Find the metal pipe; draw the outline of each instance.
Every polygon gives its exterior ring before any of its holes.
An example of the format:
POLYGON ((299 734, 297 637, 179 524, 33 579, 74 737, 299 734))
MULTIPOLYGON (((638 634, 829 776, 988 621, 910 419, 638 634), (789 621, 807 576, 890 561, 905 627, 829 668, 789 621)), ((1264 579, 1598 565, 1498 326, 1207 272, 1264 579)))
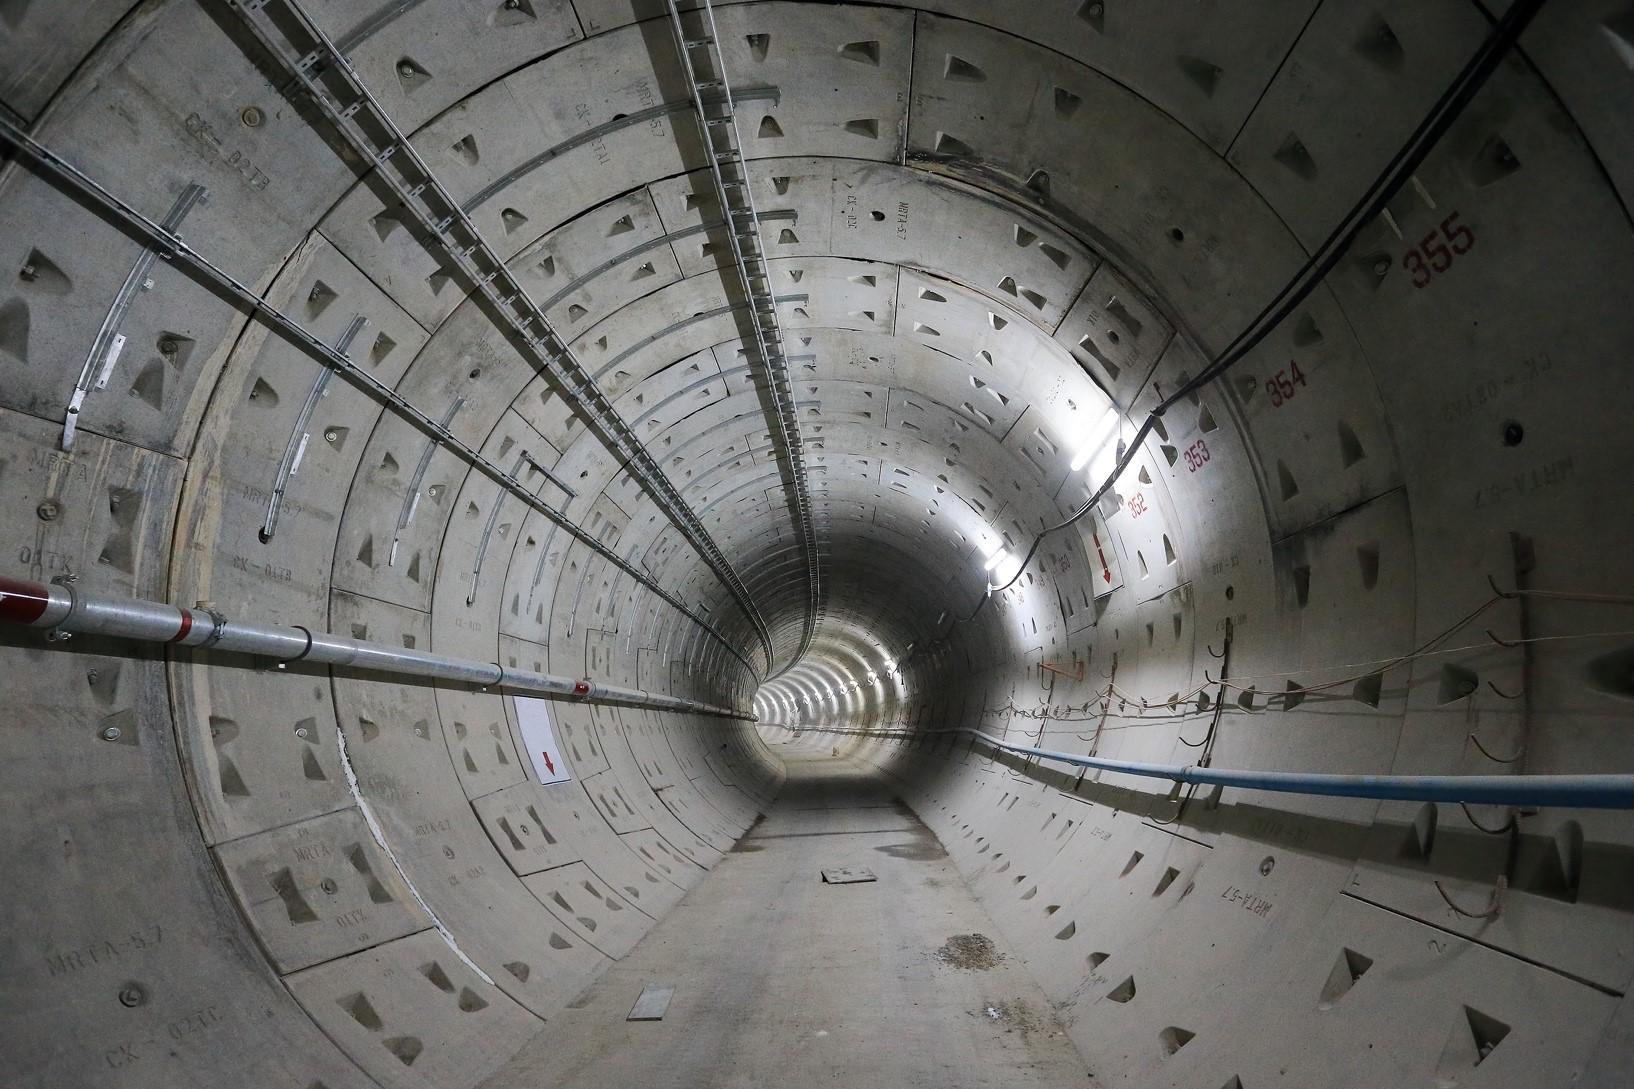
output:
POLYGON ((801 728, 825 732, 876 737, 966 733, 999 750, 1042 758, 1076 766, 1186 783, 1225 786, 1289 793, 1371 799, 1443 802, 1523 807, 1544 805, 1577 808, 1634 809, 1634 774, 1520 775, 1361 775, 1221 769, 1122 761, 1010 744, 968 726, 946 731, 875 731, 814 726, 801 728))
POLYGON ((84 594, 68 579, 48 585, 0 576, 0 622, 47 630, 49 641, 60 641, 79 633, 253 655, 275 661, 280 668, 298 662, 337 666, 390 675, 434 678, 521 693, 576 697, 587 702, 614 702, 658 709, 745 719, 753 716, 728 708, 601 682, 505 668, 497 664, 428 653, 311 630, 298 625, 271 625, 229 618, 206 606, 188 608, 152 601, 84 594))
MULTIPOLYGON (((634 576, 658 596, 723 644, 758 679, 752 664, 712 625, 707 623, 659 583, 621 557, 563 513, 526 489, 518 480, 454 435, 448 426, 464 399, 455 399, 440 423, 306 330, 300 324, 181 240, 176 234, 141 213, 66 160, 38 142, 0 110, 0 143, 9 142, 19 153, 87 203, 147 241, 163 259, 186 268, 209 287, 225 295, 258 316, 293 345, 343 376, 430 437, 419 472, 429 463, 433 445, 442 445, 595 552, 634 576)), ((418 494, 416 486, 406 498, 393 549, 412 516, 411 502, 418 494)))

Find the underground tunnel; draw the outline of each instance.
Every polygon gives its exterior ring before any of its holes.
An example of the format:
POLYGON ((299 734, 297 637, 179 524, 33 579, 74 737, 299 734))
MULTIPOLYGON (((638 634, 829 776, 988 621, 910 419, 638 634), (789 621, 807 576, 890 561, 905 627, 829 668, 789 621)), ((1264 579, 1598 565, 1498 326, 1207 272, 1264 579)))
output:
POLYGON ((0 0, 0 858, 0 1086, 24 1088, 539 1089, 641 1086, 1624 1087, 1634 1083, 1634 610, 1629 418, 1634 406, 1634 7, 1625 0, 1324 0, 807 3, 759 0, 0 0))

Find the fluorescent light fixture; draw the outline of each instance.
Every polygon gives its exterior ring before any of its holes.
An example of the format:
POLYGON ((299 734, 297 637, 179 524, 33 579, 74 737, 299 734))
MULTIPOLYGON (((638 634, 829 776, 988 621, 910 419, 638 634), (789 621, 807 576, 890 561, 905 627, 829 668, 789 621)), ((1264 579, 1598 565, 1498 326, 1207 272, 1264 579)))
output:
POLYGON ((1077 472, 1083 469, 1089 462, 1094 453, 1104 445, 1114 432, 1118 419, 1116 408, 1108 407, 1101 417, 1086 433, 1085 440, 1073 457, 1069 467, 1072 472, 1077 472))

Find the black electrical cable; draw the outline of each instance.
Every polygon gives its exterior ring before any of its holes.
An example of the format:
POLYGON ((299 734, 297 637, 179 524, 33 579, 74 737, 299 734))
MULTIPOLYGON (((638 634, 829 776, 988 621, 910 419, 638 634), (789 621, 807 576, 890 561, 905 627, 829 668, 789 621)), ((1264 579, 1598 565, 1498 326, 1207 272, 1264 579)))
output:
POLYGON ((1070 517, 1038 532, 1013 576, 1002 585, 989 587, 968 615, 953 618, 945 632, 928 642, 941 644, 957 626, 975 620, 993 596, 1014 584, 1036 555, 1045 537, 1075 524, 1101 500, 1137 456, 1142 444, 1169 407, 1211 383, 1247 355, 1316 288, 1342 257, 1361 229, 1386 207, 1493 72, 1541 7, 1544 0, 1515 0, 1502 18, 1495 22, 1489 35, 1374 181, 1291 279, 1201 372, 1164 398, 1146 417, 1131 440, 1125 444, 1108 477, 1070 517))

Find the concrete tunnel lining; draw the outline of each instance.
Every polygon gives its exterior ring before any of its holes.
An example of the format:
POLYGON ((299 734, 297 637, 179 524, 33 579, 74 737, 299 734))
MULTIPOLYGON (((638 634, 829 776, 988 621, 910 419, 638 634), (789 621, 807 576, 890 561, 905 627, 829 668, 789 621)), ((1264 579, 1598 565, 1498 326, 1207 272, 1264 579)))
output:
POLYGON ((704 149, 664 5, 642 0, 308 5, 721 549, 752 611, 478 298, 258 48, 229 2, 35 0, 0 15, 0 105, 36 139, 185 241, 326 345, 458 441, 452 448, 163 256, 19 156, 1 174, 0 456, 2 575, 149 600, 740 709, 760 722, 561 698, 550 703, 570 782, 535 782, 511 696, 305 663, 279 671, 217 653, 5 631, 6 801, 1 1080, 22 1085, 481 1085, 662 922, 777 799, 784 755, 822 747, 900 797, 939 839, 1098 1081, 1132 1084, 1614 1084, 1630 1060, 1630 827, 1617 813, 1179 788, 975 744, 968 729, 1026 748, 1149 763, 1365 775, 1583 774, 1634 770, 1623 714, 1629 696, 1622 364, 1630 352, 1631 22, 1611 0, 1549 2, 1405 186, 1308 297, 1234 371, 1169 410, 1108 497, 958 626, 1043 527, 1083 504, 1152 407, 1200 372, 1311 254, 1491 30, 1475 2, 1197 6, 729 3, 716 5, 804 447, 824 597, 805 656, 807 570, 704 149), (629 568, 573 537, 524 496, 547 503, 629 568), (63 423, 87 373, 70 448, 63 423))

